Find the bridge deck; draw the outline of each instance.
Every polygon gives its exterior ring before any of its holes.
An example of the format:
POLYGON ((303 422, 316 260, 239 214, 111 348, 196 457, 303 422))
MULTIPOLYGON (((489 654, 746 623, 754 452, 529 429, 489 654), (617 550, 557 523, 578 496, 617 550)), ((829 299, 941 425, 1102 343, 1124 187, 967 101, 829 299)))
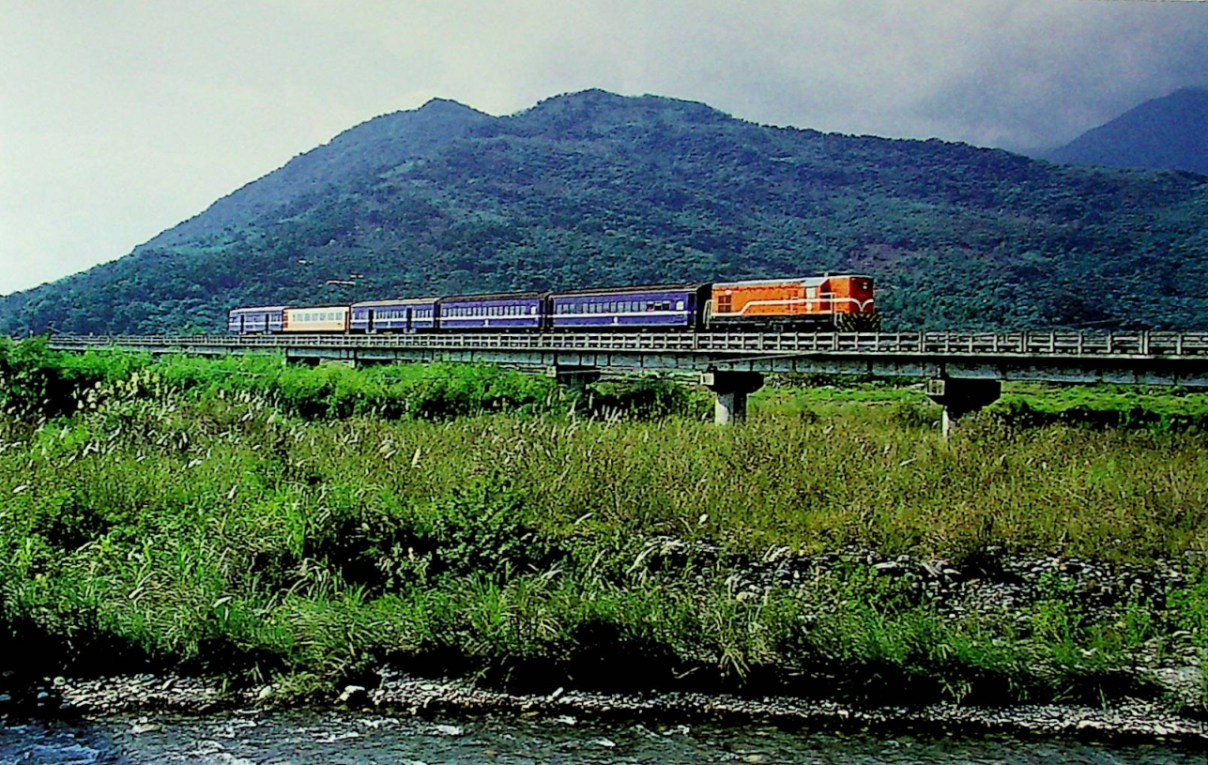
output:
POLYGON ((292 359, 329 359, 353 362, 405 362, 464 361, 535 367, 867 375, 873 376, 1170 385, 1208 388, 1208 333, 1129 332, 1125 333, 1056 332, 974 333, 639 332, 556 332, 530 333, 481 332, 415 335, 343 335, 55 336, 51 347, 67 350, 117 348, 161 353, 180 352, 215 355, 277 350, 292 359))
POLYGON ((693 332, 617 332, 465 333, 402 335, 218 335, 54 336, 51 346, 62 349, 98 347, 223 347, 243 349, 308 348, 371 349, 387 348, 561 350, 699 352, 749 352, 757 354, 807 353, 812 354, 857 353, 892 354, 961 354, 974 355, 1208 358, 1208 333, 1180 333, 1158 332, 1114 333, 1057 332, 975 333, 924 332, 916 333, 693 332))

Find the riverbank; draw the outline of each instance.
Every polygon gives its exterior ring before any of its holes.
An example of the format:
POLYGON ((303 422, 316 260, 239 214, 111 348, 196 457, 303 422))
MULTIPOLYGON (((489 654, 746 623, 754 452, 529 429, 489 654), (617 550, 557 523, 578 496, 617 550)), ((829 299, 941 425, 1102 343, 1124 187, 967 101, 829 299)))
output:
MULTIPOLYGON (((1111 707, 1054 704, 982 707, 943 703, 914 706, 854 706, 843 702, 782 697, 749 698, 731 695, 682 692, 631 694, 606 694, 560 689, 548 694, 518 694, 482 688, 467 680, 438 680, 394 675, 385 670, 377 687, 350 686, 323 705, 312 702, 307 709, 367 710, 390 717, 459 720, 486 716, 574 725, 582 721, 638 722, 657 726, 769 724, 788 729, 810 729, 894 735, 911 732, 976 736, 990 734, 1035 735, 1103 741, 1149 743, 1160 741, 1191 745, 1208 744, 1208 723, 1170 713, 1154 703, 1135 700, 1111 707)), ((27 696, 0 695, 0 719, 121 717, 148 720, 165 715, 210 715, 234 711, 247 716, 274 707, 269 702, 272 688, 233 690, 216 681, 174 676, 141 675, 94 679, 54 678, 27 696)), ((133 725, 134 731, 156 729, 155 723, 144 722, 133 725)))
MULTIPOLYGON (((651 678, 646 685, 614 660, 613 671, 631 677, 630 686, 601 691, 574 687, 576 679, 554 664, 531 666, 502 681, 404 674, 389 664, 366 668, 352 685, 298 695, 295 689, 275 683, 233 682, 231 677, 191 677, 174 674, 40 678, 9 671, 0 676, 0 715, 12 712, 48 716, 181 713, 186 714, 293 706, 367 708, 391 715, 520 715, 530 717, 641 720, 665 723, 769 724, 894 733, 910 730, 1079 736, 1094 740, 1167 740, 1208 743, 1208 717, 1201 708, 1203 654, 1190 632, 1178 632, 1164 641, 1151 640, 1133 650, 1127 666, 1083 679, 1096 687, 1066 690, 1070 701, 1027 704, 1008 694, 996 696, 970 687, 987 703, 911 702, 897 689, 877 686, 894 678, 861 677, 868 687, 858 695, 835 674, 846 667, 799 669, 779 683, 761 678, 762 686, 683 682, 679 691, 651 678)), ((870 551, 852 549, 833 554, 776 556, 745 561, 732 569, 731 584, 744 600, 765 599, 778 588, 806 587, 837 567, 862 566, 881 580, 903 582, 929 599, 942 619, 967 620, 970 614, 1005 614, 1019 620, 1054 590, 1078 594, 1084 618, 1100 621, 1127 619, 1128 602, 1180 593, 1188 584, 1184 566, 1169 561, 1147 566, 1117 566, 1065 558, 1020 558, 956 566, 948 561, 900 556, 887 560, 870 551)), ((645 564, 652 573, 692 558, 717 562, 720 549, 689 550, 680 540, 664 539, 648 543, 645 564)), ((1060 672, 1060 666, 1032 666, 1034 675, 1060 672)), ((915 682, 906 691, 917 693, 929 684, 915 682)))

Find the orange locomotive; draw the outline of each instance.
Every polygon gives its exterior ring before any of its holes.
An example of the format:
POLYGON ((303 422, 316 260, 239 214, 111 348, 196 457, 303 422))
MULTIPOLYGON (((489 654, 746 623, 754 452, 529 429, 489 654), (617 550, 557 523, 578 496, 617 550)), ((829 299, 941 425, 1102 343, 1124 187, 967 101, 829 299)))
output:
POLYGON ((879 329, 880 318, 875 309, 872 277, 846 274, 787 279, 775 279, 713 284, 708 323, 710 327, 734 326, 739 327, 764 326, 779 329, 794 329, 856 331, 873 331, 879 329))

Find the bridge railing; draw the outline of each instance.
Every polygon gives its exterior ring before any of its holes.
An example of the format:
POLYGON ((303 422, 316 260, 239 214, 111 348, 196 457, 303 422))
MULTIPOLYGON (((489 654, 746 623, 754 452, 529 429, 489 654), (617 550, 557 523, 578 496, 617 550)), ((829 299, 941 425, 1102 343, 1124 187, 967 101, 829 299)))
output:
POLYGON ((1057 331, 1049 332, 967 333, 945 332, 882 333, 728 332, 617 332, 549 332, 522 334, 482 332, 412 335, 185 335, 53 336, 51 346, 66 349, 109 347, 172 349, 235 348, 257 349, 306 348, 390 348, 559 350, 769 354, 891 354, 1035 356, 1208 357, 1208 333, 1136 332, 1102 333, 1057 331))

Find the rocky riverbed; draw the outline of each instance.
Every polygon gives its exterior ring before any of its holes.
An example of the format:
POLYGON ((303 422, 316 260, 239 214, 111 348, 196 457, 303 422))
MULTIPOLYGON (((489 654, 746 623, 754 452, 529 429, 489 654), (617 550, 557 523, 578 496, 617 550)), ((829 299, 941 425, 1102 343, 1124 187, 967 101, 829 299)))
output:
MULTIPOLYGON (((349 686, 327 703, 332 707, 369 709, 398 716, 449 717, 503 714, 528 719, 547 719, 571 724, 580 719, 657 721, 662 724, 726 724, 771 723, 779 726, 872 731, 891 733, 911 730, 950 731, 971 734, 1000 732, 1020 734, 1075 735, 1097 740, 1142 739, 1208 743, 1208 723, 1175 715, 1150 702, 1130 701, 1107 708, 1067 705, 1040 705, 988 708, 942 704, 913 707, 858 707, 830 701, 778 697, 746 698, 724 694, 670 693, 650 694, 603 694, 561 689, 546 695, 513 694, 479 687, 466 680, 435 680, 382 673, 378 687, 349 686)), ((2 695, 0 716, 15 714, 45 716, 157 715, 167 713, 197 714, 273 706, 275 688, 228 690, 218 683, 195 678, 142 675, 87 680, 54 678, 25 696, 2 695)))

